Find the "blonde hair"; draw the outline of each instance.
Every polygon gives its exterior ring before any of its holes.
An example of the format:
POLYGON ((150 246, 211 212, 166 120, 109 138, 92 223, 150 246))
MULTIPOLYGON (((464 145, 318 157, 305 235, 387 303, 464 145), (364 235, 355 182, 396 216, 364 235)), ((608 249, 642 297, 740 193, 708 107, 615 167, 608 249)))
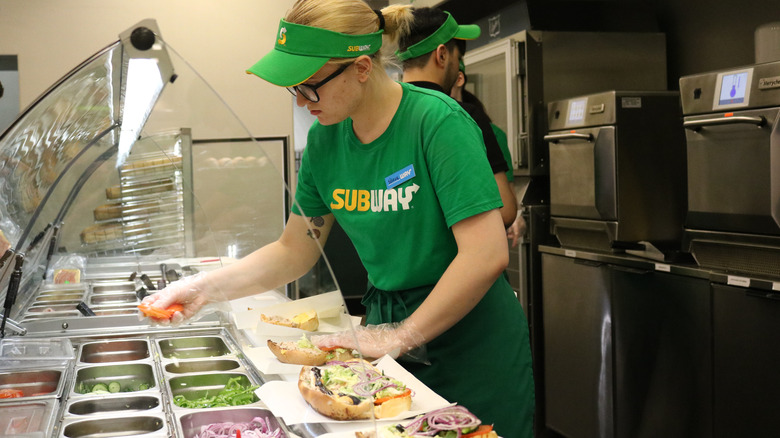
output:
MULTIPOLYGON (((370 6, 362 0, 298 0, 287 14, 285 20, 289 22, 354 35, 366 34, 378 31, 380 26, 380 20, 378 16, 370 6)), ((411 5, 390 5, 381 10, 384 21, 384 28, 382 49, 373 56, 375 64, 382 69, 397 61, 394 55, 400 36, 408 33, 414 18, 411 5)), ((355 58, 334 58, 330 62, 339 63, 352 62, 355 58)))

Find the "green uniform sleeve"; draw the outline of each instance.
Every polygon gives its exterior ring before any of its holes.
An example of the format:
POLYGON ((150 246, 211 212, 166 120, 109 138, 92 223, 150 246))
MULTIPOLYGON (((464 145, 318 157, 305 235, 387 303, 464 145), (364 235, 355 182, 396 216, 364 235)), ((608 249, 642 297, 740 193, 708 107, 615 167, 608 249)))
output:
POLYGON ((427 163, 436 194, 449 227, 464 219, 492 209, 499 208, 503 205, 491 168, 485 157, 485 148, 481 133, 476 124, 463 112, 454 112, 442 120, 424 146, 427 163))

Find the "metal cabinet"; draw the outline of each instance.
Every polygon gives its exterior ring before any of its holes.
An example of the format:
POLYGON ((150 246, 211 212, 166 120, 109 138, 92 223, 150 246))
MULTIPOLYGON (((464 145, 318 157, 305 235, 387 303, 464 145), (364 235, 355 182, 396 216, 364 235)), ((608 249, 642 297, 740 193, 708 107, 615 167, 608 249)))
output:
POLYGON ((614 339, 615 437, 712 437, 711 388, 712 367, 711 363, 710 284, 708 280, 642 269, 627 268, 612 264, 610 270, 614 339))
POLYGON ((780 430, 780 418, 777 414, 777 408, 780 404, 780 379, 777 375, 777 365, 780 361, 780 332, 777 325, 780 320, 780 294, 772 291, 713 284, 713 405, 715 437, 728 437, 741 436, 762 437, 777 436, 780 430))
POLYGON ((612 401, 613 384, 612 355, 613 346, 609 292, 609 272, 606 266, 542 253, 544 350, 545 396, 546 427, 566 436, 577 437, 613 437, 613 428, 611 422, 613 412, 612 401))
POLYGON ((542 247, 543 294, 545 427, 566 437, 712 437, 711 381, 712 375, 710 282, 703 271, 690 276, 655 271, 653 263, 615 256, 605 256, 542 247))

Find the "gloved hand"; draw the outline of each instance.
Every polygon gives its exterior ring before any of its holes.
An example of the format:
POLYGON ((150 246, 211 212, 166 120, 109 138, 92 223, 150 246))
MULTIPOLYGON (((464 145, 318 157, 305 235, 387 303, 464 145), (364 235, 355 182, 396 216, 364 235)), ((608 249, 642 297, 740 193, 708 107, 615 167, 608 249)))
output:
POLYGON ((180 311, 176 311, 169 320, 151 319, 155 323, 163 325, 177 325, 187 320, 196 320, 208 314, 226 308, 226 299, 219 293, 219 289, 212 286, 208 280, 205 271, 197 274, 180 279, 171 283, 166 287, 158 292, 144 298, 142 304, 162 309, 166 309, 172 305, 179 304, 184 308, 180 311))
POLYGON ((387 354, 395 359, 400 357, 402 360, 427 363, 427 353, 425 349, 425 340, 413 322, 406 321, 365 326, 358 326, 353 329, 326 335, 311 336, 312 343, 319 347, 340 347, 358 350, 364 357, 373 358, 379 358, 387 354))
POLYGON ((522 216, 522 212, 518 211, 516 218, 512 225, 507 228, 507 239, 511 241, 511 249, 517 246, 520 237, 524 235, 526 231, 527 226, 525 220, 522 216))

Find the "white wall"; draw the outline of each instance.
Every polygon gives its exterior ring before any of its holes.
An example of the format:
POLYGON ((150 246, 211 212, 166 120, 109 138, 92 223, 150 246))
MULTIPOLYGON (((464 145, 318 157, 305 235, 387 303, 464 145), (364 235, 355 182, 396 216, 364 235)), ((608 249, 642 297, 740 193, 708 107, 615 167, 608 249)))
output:
POLYGON ((272 85, 244 71, 272 48, 279 20, 293 4, 293 0, 0 0, 0 54, 18 55, 19 67, 20 107, 24 109, 58 79, 96 52, 117 40, 119 34, 145 18, 155 18, 166 43, 179 53, 223 98, 254 136, 292 136, 292 98, 287 91, 272 85))

